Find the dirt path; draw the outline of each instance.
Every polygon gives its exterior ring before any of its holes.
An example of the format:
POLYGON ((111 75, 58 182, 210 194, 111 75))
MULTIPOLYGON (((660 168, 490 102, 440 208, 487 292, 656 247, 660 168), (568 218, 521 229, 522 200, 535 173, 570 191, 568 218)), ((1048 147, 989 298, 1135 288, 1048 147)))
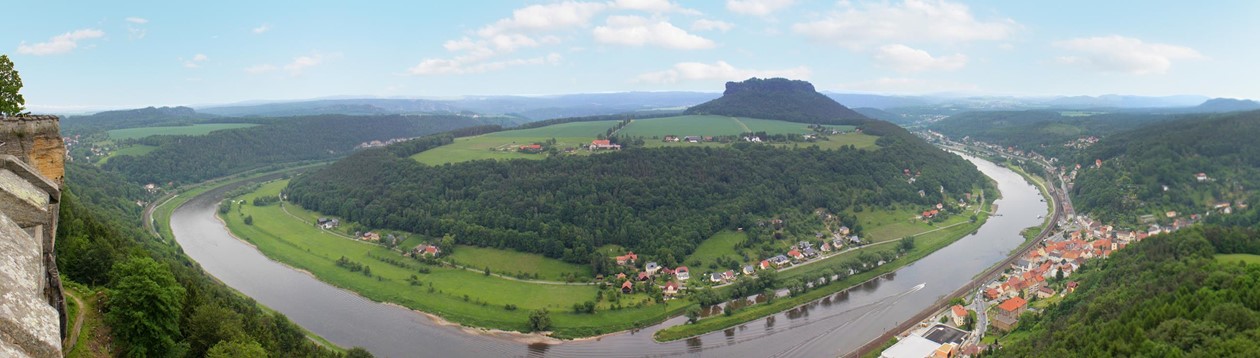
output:
POLYGON ((744 133, 751 133, 752 131, 748 126, 738 119, 738 117, 730 117, 732 120, 742 128, 744 133))
POLYGON ((67 337, 67 341, 63 342, 63 352, 69 352, 73 350, 77 342, 84 320, 85 312, 87 308, 81 299, 70 290, 64 290, 65 295, 74 300, 79 309, 75 318, 75 322, 72 329, 67 337))

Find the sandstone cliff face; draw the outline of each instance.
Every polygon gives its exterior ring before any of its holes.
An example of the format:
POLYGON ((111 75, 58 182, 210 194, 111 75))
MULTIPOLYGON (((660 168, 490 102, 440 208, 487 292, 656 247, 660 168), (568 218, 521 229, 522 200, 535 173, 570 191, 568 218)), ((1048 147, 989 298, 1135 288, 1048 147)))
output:
POLYGON ((64 175, 64 165, 66 150, 60 135, 59 120, 56 116, 21 116, 0 119, 0 150, 0 154, 7 154, 16 156, 37 169, 46 178, 55 182, 59 185, 63 183, 64 175))

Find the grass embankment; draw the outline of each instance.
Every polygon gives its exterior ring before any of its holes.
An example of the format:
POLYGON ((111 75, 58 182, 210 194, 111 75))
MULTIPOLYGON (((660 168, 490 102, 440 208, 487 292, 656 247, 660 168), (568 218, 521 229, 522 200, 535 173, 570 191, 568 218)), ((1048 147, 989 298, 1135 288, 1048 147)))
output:
POLYGON ((523 253, 515 251, 463 245, 459 245, 448 257, 464 267, 481 268, 489 267, 493 272, 511 276, 518 276, 522 274, 542 280, 563 281, 567 277, 574 277, 584 280, 594 277, 590 267, 574 264, 534 254, 523 253))
MULTIPOLYGON (((1024 171, 1022 167, 1008 163, 1006 167, 1023 177, 1037 188, 1043 198, 1052 198, 1047 188, 1044 180, 1040 177, 1032 175, 1024 171)), ((1050 223, 1050 220, 1054 217, 1051 215, 1046 215, 1041 225, 1026 228, 1020 232, 1025 240, 1031 240, 1041 233, 1050 223)), ((1054 208, 1053 200, 1045 200, 1048 213, 1054 213, 1054 208)))
POLYGON ((256 126, 258 124, 244 123, 211 123, 209 124, 200 124, 184 126, 146 127, 119 129, 107 131, 108 136, 114 140, 137 139, 157 135, 188 135, 193 136, 204 135, 214 131, 231 129, 246 128, 256 126))
MULTIPOLYGON (((553 335, 562 338, 590 336, 645 326, 679 313, 686 306, 681 301, 655 305, 646 294, 621 295, 618 303, 605 299, 599 302, 595 314, 576 314, 571 312, 574 304, 595 300, 599 287, 592 285, 565 285, 513 280, 453 267, 428 266, 379 245, 345 238, 319 229, 283 212, 278 204, 258 207, 248 204, 256 197, 277 195, 288 181, 274 181, 241 198, 247 204, 234 206, 229 213, 221 216, 235 235, 250 242, 269 258, 311 273, 324 282, 356 292, 375 301, 391 302, 441 316, 447 320, 471 326, 520 331, 526 331, 529 312, 536 309, 549 309, 553 323, 553 335), (336 265, 340 257, 370 267, 370 275, 336 265), (252 217, 252 225, 244 224, 244 217, 252 217), (516 310, 505 309, 507 304, 516 305, 516 310), (419 283, 412 284, 413 274, 419 283), (635 307, 644 301, 642 308, 635 307)), ((494 253, 499 257, 524 257, 523 253, 494 253)), ((485 253, 492 249, 480 249, 472 253, 485 253)), ((504 271, 492 264, 490 270, 504 271)), ((547 261, 539 256, 538 262, 547 261)))
POLYGON ((1235 264, 1241 261, 1250 264, 1260 264, 1260 255, 1248 254, 1218 254, 1214 256, 1218 262, 1228 264, 1235 264))
MULTIPOLYGON (((714 316, 703 319, 694 324, 680 325, 666 328, 657 332, 654 337, 657 341, 671 341, 690 337, 735 326, 756 319, 773 314, 822 298, 839 291, 850 288, 884 274, 898 269, 946 246, 978 229, 987 221, 990 203, 985 203, 976 223, 967 223, 943 229, 926 234, 915 236, 915 248, 905 255, 882 266, 811 290, 795 297, 780 298, 768 304, 759 304, 739 310, 729 316, 714 316)), ((826 258, 821 262, 810 264, 808 269, 792 269, 779 274, 779 278, 785 280, 829 267, 844 264, 846 258, 853 257, 863 250, 880 250, 893 248, 887 245, 869 245, 865 248, 826 258)))

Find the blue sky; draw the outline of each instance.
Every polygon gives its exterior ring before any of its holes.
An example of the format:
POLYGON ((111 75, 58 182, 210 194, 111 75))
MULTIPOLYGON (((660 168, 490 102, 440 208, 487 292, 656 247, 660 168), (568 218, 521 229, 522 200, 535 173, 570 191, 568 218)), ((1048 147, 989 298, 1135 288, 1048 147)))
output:
POLYGON ((809 80, 820 90, 898 94, 953 93, 997 95, 1193 94, 1260 99, 1260 47, 1260 1, 1062 1, 1052 2, 904 0, 874 1, 736 0, 717 1, 601 0, 597 1, 223 1, 203 2, 129 1, 124 4, 90 1, 25 1, 6 4, 9 15, 0 25, 0 53, 8 54, 22 74, 28 107, 35 111, 62 112, 155 105, 191 105, 338 96, 423 97, 478 95, 681 90, 720 91, 724 81, 776 75, 809 80))

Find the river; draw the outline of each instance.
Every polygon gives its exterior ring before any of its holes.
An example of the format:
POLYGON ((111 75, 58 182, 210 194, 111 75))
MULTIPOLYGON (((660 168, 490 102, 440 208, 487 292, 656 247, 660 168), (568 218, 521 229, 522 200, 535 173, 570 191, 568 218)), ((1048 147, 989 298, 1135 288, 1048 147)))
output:
POLYGON ((975 233, 894 272, 844 292, 837 293, 805 305, 726 330, 674 342, 656 343, 651 338, 654 331, 686 321, 682 316, 642 330, 556 344, 527 344, 513 339, 513 335, 487 333, 439 323, 426 315, 395 305, 377 303, 319 281, 305 273, 267 259, 253 247, 232 237, 224 225, 214 216, 219 200, 236 184, 206 192, 176 209, 171 218, 171 229, 184 251, 208 272, 230 286, 289 317, 293 322, 343 347, 362 346, 380 357, 464 357, 523 356, 572 357, 599 356, 670 356, 799 357, 840 356, 856 349, 966 284, 971 278, 1003 259, 1023 242, 1020 230, 1039 224, 1048 212, 1038 190, 1014 172, 978 158, 965 157, 996 182, 1003 196, 995 202, 1001 216, 993 216, 975 233))

